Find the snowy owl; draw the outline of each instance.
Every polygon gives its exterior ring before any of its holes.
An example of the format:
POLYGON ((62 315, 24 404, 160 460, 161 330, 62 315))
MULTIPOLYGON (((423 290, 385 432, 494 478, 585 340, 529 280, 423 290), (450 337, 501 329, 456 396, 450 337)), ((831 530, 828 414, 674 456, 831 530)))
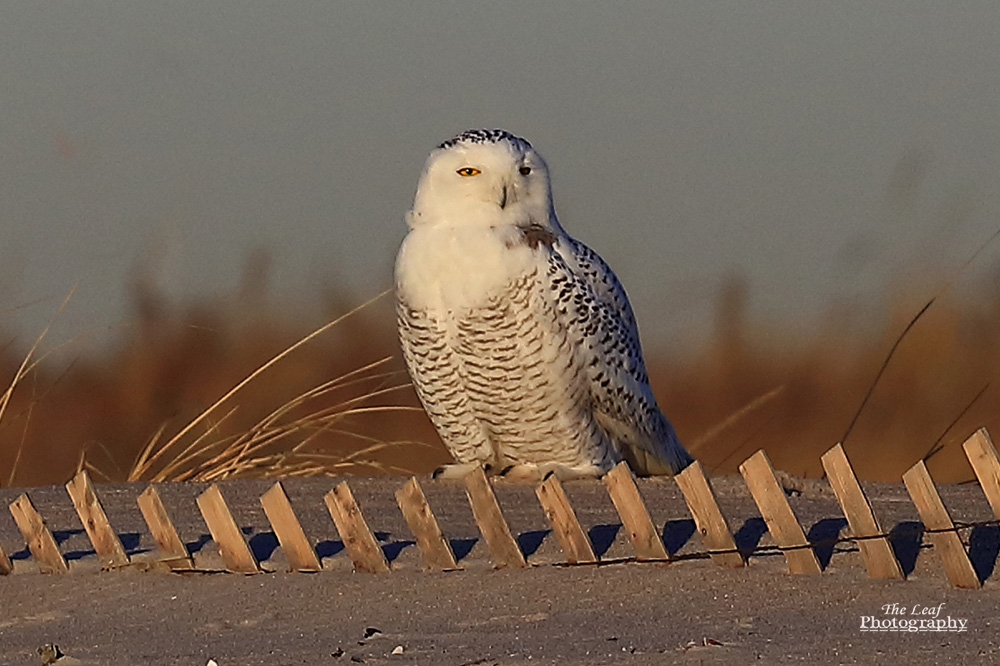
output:
POLYGON ((633 313, 620 282, 599 255, 564 231, 555 215, 546 163, 527 141, 502 130, 470 130, 442 143, 430 154, 419 181, 412 210, 406 216, 409 231, 402 243, 395 264, 395 288, 399 335, 405 361, 421 403, 456 462, 439 469, 438 476, 458 478, 480 464, 490 473, 518 480, 537 480, 553 472, 562 479, 599 476, 624 459, 638 475, 676 474, 692 460, 658 406, 649 385, 633 313))

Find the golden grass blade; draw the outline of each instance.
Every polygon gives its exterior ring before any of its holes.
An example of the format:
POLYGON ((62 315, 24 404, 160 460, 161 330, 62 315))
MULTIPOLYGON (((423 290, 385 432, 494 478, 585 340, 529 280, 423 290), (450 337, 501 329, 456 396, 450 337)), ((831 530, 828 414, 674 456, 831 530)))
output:
POLYGON ((199 456, 223 444, 225 439, 212 442, 203 447, 199 446, 217 427, 236 411, 235 407, 196 438, 174 457, 167 461, 157 472, 151 473, 154 461, 152 456, 147 460, 144 466, 133 471, 136 480, 147 480, 152 483, 173 480, 181 480, 173 476, 199 456))
MULTIPOLYGON (((79 284, 72 287, 57 310, 29 349, 14 375, 9 386, 0 398, 0 421, 1 423, 15 389, 23 377, 34 368, 31 360, 58 316, 64 311, 75 292, 79 284)), ((20 449, 17 458, 11 469, 8 480, 8 485, 12 485, 20 457, 20 449)))
POLYGON ((251 432, 262 429, 267 425, 276 421, 282 416, 311 399, 319 397, 333 391, 379 378, 395 376, 402 373, 398 371, 368 376, 357 377, 358 373, 372 369, 391 360, 390 355, 376 361, 346 373, 338 377, 313 388, 295 397, 276 409, 249 430, 251 432), (342 381, 349 377, 356 377, 350 381, 342 381))
MULTIPOLYGON (((238 454, 231 454, 233 463, 246 456, 255 454, 281 439, 305 430, 311 431, 309 437, 294 446, 291 452, 299 452, 304 448, 316 437, 325 432, 336 432, 340 434, 353 436, 363 440, 378 441, 353 432, 340 429, 331 429, 329 426, 347 416, 362 413, 370 413, 400 411, 409 411, 416 408, 406 407, 384 406, 382 407, 358 408, 350 411, 326 416, 321 419, 302 419, 294 423, 281 426, 260 434, 251 442, 251 446, 243 447, 238 454)), ((224 456, 220 455, 218 460, 210 461, 216 463, 221 463, 224 456)))
MULTIPOLYGON (((353 431, 341 429, 330 429, 329 433, 357 439, 373 444, 382 442, 383 440, 353 431)), ((392 440, 391 444, 394 446, 405 446, 422 447, 435 450, 439 449, 440 445, 414 440, 392 440)), ((300 449, 301 444, 291 450, 296 453, 308 454, 325 455, 320 452, 305 452, 300 449)))
POLYGON ((132 482, 140 480, 142 472, 146 469, 146 463, 153 450, 165 431, 167 423, 163 422, 140 452, 133 464, 127 477, 127 481, 132 482))
POLYGON ((100 478, 107 482, 111 482, 113 480, 111 476, 104 472, 88 461, 87 460, 83 466, 94 479, 100 478))
POLYGON ((855 426, 899 346, 921 317, 926 313, 936 300, 949 290, 961 274, 971 265, 981 252, 995 240, 1000 234, 999 228, 984 242, 977 249, 955 273, 948 279, 907 324, 891 346, 868 388, 858 408, 847 427, 843 435, 839 440, 842 446, 846 447, 846 439, 855 426))
POLYGON ((693 452, 701 446, 714 438, 748 414, 760 408, 782 393, 785 389, 785 385, 780 385, 774 389, 756 398, 731 414, 703 434, 692 443, 689 449, 693 452))
POLYGON ((202 445, 202 442, 219 429, 233 415, 237 412, 239 406, 234 406, 218 420, 214 421, 174 459, 172 463, 167 465, 164 470, 168 471, 172 469, 171 465, 180 466, 193 461, 202 456, 207 455, 216 450, 221 449, 219 455, 223 455, 238 439, 239 435, 231 435, 202 445))
POLYGON ((965 406, 953 420, 949 423, 941 434, 922 457, 920 460, 926 464, 929 459, 944 449, 946 443, 942 443, 948 433, 970 410, 985 393, 991 385, 988 381, 980 390, 965 406))
POLYGON ((35 404, 33 400, 28 409, 28 417, 22 432, 16 455, 10 471, 7 486, 13 486, 14 475, 19 466, 27 437, 28 429, 35 404))
MULTIPOLYGON (((339 378, 313 388, 287 402, 249 429, 242 437, 252 439, 257 433, 266 431, 271 424, 277 421, 283 416, 312 399, 320 397, 330 392, 367 381, 371 379, 392 376, 400 373, 386 373, 370 377, 365 377, 342 384, 338 384, 339 378)), ((363 401, 379 395, 376 393, 370 392, 352 399, 356 401, 363 401)), ((346 403, 326 408, 330 412, 341 410, 346 403)), ((391 389, 396 390, 411 385, 407 383, 391 389)), ((382 360, 389 360, 389 356, 382 360)))
MULTIPOLYGON (((328 386, 340 382, 341 376, 294 398, 274 411, 213 458, 204 462, 199 468, 206 472, 196 472, 193 476, 203 480, 227 478, 244 470, 243 463, 248 457, 256 455, 281 438, 306 430, 315 430, 312 434, 295 448, 306 445, 311 439, 328 430, 330 425, 348 416, 363 413, 410 410, 415 408, 407 406, 387 406, 353 407, 358 404, 409 386, 409 383, 387 387, 357 396, 287 424, 271 425, 277 418, 306 401, 302 396, 314 396, 328 391, 328 386)), ((371 369, 383 363, 388 357, 362 367, 371 369)), ((379 377, 397 373, 382 373, 379 377)), ((357 370, 347 374, 357 375, 357 370)))
MULTIPOLYGON (((193 461, 199 456, 225 443, 225 439, 214 442, 203 448, 199 448, 201 443, 224 422, 238 410, 234 407, 207 429, 164 466, 157 474, 153 475, 151 481, 158 482, 170 480, 177 471, 193 461)), ((151 466, 153 459, 151 458, 147 466, 151 466)), ((180 475, 176 480, 184 480, 180 475)), ((168 447, 169 443, 161 451, 168 447)))
POLYGON ((253 371, 183 428, 175 435, 151 458, 150 463, 164 455, 178 441, 205 419, 217 408, 229 399, 255 378, 294 351, 323 333, 372 304, 389 293, 391 289, 386 290, 330 322, 320 327, 277 354, 253 371))
MULTIPOLYGON (((249 467, 247 460, 259 461, 268 457, 255 457, 276 441, 301 430, 315 428, 315 432, 308 438, 294 447, 290 453, 296 453, 306 446, 312 438, 329 429, 320 419, 313 420, 307 417, 291 424, 286 424, 257 435, 254 439, 239 446, 234 442, 214 457, 177 476, 177 480, 220 480, 244 473, 249 467)), ((378 406, 380 407, 358 408, 323 417, 331 422, 335 422, 348 415, 364 412, 379 412, 409 410, 414 408, 403 406, 378 406)), ((379 443, 379 449, 384 447, 384 442, 355 434, 360 438, 379 443)), ((336 460, 348 460, 352 457, 337 456, 336 460)), ((271 457, 279 457, 290 452, 279 452, 271 457)), ((353 454, 370 452, 374 449, 365 449, 353 454)))
POLYGON ((323 409, 305 418, 319 419, 340 414, 355 414, 378 409, 420 410, 420 408, 402 405, 369 407, 365 408, 353 407, 353 405, 400 390, 407 388, 412 384, 408 383, 402 384, 357 396, 323 409))

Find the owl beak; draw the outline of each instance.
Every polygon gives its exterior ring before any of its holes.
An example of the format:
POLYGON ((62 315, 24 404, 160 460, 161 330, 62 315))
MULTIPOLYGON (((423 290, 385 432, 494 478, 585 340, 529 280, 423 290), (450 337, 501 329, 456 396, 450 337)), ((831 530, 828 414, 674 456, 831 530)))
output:
POLYGON ((517 200, 515 187, 512 184, 504 182, 500 191, 498 204, 501 209, 505 209, 508 204, 513 203, 517 200))

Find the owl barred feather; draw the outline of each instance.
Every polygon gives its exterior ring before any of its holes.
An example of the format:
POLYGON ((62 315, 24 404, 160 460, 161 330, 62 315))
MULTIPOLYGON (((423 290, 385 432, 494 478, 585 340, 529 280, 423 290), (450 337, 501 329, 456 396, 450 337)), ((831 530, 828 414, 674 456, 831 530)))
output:
POLYGON ((634 316, 624 290, 609 266, 594 251, 565 233, 554 214, 546 164, 528 142, 501 130, 471 130, 441 144, 428 158, 408 220, 410 230, 400 249, 396 266, 396 290, 399 331, 404 358, 421 402, 457 464, 444 471, 458 475, 474 464, 515 477, 538 478, 552 471, 563 478, 600 475, 623 459, 640 475, 676 473, 692 461, 659 408, 649 386, 634 316))

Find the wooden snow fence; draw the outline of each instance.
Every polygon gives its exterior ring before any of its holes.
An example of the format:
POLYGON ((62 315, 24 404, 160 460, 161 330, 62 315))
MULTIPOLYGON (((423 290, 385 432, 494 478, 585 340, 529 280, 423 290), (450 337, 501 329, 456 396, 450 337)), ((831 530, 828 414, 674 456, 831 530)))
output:
MULTIPOLYGON (((985 428, 970 436, 963 447, 994 515, 994 520, 956 526, 923 463, 917 463, 901 478, 950 583, 957 588, 980 588, 981 582, 958 531, 975 525, 1000 525, 1000 458, 985 428)), ((905 579, 904 570, 840 444, 821 457, 828 481, 850 529, 848 540, 855 542, 869 577, 879 579, 905 579)), ((821 543, 808 539, 764 451, 759 451, 740 465, 741 473, 775 546, 784 555, 789 573, 815 575, 823 572, 815 551, 821 543)), ((721 567, 740 568, 764 549, 740 550, 710 482, 697 461, 674 478, 688 508, 706 556, 721 567)), ((665 563, 673 562, 629 468, 623 462, 603 477, 604 485, 630 543, 634 561, 665 563)), ((465 490, 476 523, 494 568, 531 567, 509 525, 489 479, 478 468, 465 478, 465 490)), ((355 571, 376 574, 392 571, 391 565, 345 480, 324 496, 324 502, 355 571)), ((417 479, 412 477, 395 492, 395 500, 420 552, 423 567, 431 572, 462 569, 417 479)), ((561 482, 552 475, 537 486, 535 494, 562 554, 561 565, 596 565, 602 561, 579 519, 561 482)), ((99 497, 86 472, 81 472, 65 486, 102 569, 113 570, 134 565, 109 521, 99 497)), ((197 506, 228 572, 250 574, 263 571, 217 485, 212 485, 197 497, 197 506)), ((321 558, 302 526, 280 481, 260 497, 262 507, 291 571, 321 572, 321 558)), ((158 551, 152 562, 175 571, 192 570, 195 561, 179 536, 155 487, 150 485, 136 500, 158 551)), ((26 492, 10 504, 10 512, 40 573, 64 573, 70 570, 54 536, 26 492)), ((0 576, 14 572, 10 558, 0 546, 0 576)))

